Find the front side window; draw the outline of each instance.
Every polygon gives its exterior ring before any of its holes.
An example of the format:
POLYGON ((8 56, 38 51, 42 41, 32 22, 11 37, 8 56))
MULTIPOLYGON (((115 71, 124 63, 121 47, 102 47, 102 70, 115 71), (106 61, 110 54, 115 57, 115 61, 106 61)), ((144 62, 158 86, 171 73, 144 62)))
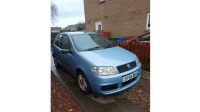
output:
POLYGON ((60 48, 63 49, 70 49, 70 42, 69 38, 66 34, 64 35, 63 36, 61 40, 60 48))
POLYGON ((140 37, 139 38, 138 42, 139 41, 150 41, 150 34, 146 34, 140 37))
POLYGON ((78 35, 72 35, 72 40, 74 44, 76 49, 79 51, 88 51, 93 50, 104 49, 109 47, 113 47, 114 45, 114 44, 104 37, 100 36, 102 35, 96 34, 80 34, 78 35))

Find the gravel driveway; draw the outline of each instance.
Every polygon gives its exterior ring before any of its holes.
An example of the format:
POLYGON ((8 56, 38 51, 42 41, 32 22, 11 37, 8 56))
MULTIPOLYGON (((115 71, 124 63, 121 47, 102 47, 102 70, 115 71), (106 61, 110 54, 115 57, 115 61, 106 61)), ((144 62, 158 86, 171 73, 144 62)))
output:
POLYGON ((142 108, 146 109, 146 110, 150 111, 150 95, 147 91, 140 87, 136 86, 137 87, 133 87, 129 89, 122 92, 121 94, 126 96, 127 99, 138 105, 142 108))
MULTIPOLYGON (((52 112, 83 112, 83 111, 80 106, 67 91, 60 81, 52 74, 51 77, 51 108, 52 112)), ((127 90, 120 93, 121 95, 126 97, 129 100, 138 105, 142 108, 143 108, 148 111, 150 111, 150 96, 149 92, 142 88, 142 87, 138 85, 135 87, 133 87, 127 90)))
POLYGON ((83 112, 83 111, 80 106, 67 91, 65 88, 52 73, 51 76, 51 112, 83 112))

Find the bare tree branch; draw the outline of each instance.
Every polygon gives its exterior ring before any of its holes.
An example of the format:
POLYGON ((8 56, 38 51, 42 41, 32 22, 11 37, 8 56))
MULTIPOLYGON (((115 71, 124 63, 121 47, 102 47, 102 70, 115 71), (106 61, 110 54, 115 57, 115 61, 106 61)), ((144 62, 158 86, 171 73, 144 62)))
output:
POLYGON ((58 11, 57 7, 53 1, 51 1, 51 22, 54 23, 56 19, 56 18, 58 15, 58 11))

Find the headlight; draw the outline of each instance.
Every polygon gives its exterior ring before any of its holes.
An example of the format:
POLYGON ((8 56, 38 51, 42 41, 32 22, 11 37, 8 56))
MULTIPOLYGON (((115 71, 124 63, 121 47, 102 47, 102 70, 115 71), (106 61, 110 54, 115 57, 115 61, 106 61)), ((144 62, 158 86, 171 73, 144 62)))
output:
POLYGON ((140 62, 137 56, 135 56, 136 60, 136 64, 139 65, 140 63, 140 62))
POLYGON ((99 67, 93 67, 92 66, 91 71, 97 74, 98 75, 112 75, 117 74, 117 71, 114 67, 106 66, 105 67, 103 66, 99 67))

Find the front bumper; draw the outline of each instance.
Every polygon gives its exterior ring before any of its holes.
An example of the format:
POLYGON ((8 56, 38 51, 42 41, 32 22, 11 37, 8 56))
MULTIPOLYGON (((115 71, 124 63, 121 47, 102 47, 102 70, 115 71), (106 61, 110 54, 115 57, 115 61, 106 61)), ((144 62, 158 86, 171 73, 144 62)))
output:
POLYGON ((93 92, 100 94, 102 94, 106 95, 116 93, 122 91, 131 87, 137 83, 140 79, 141 75, 141 64, 139 65, 133 69, 130 70, 119 74, 108 76, 99 76, 95 75, 95 79, 94 77, 91 81, 88 82, 90 82, 90 86, 93 92), (136 74, 136 76, 132 79, 126 82, 122 82, 122 78, 127 75, 131 74, 132 73, 136 74))

